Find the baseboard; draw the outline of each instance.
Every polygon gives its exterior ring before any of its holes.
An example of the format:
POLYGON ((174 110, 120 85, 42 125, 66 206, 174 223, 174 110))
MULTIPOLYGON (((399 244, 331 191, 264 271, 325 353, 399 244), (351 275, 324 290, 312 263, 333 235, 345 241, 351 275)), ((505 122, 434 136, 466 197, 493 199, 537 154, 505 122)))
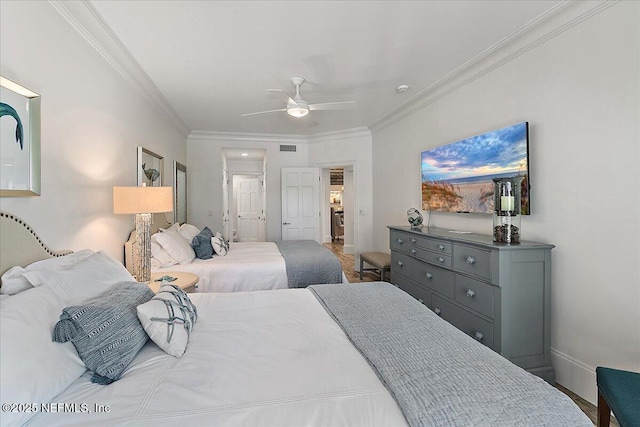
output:
POLYGON ((594 405, 597 406, 597 390, 595 368, 590 366, 559 351, 551 348, 551 361, 556 373, 556 382, 566 388, 570 390, 594 405))
POLYGON ((354 245, 350 244, 344 244, 343 249, 343 253, 348 254, 354 254, 354 245))
POLYGON ((332 242, 332 240, 331 235, 324 235, 322 239, 323 243, 328 243, 332 242))

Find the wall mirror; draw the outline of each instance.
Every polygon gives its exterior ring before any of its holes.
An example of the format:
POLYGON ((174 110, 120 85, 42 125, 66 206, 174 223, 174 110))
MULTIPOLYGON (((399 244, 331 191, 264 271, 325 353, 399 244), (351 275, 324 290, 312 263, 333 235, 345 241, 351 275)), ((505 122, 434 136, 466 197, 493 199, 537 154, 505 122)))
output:
POLYGON ((179 162, 174 161, 173 166, 174 184, 173 182, 174 192, 174 223, 187 223, 187 167, 179 162))
POLYGON ((144 185, 149 186, 158 187, 162 186, 163 179, 164 161, 163 157, 143 147, 137 147, 137 185, 140 186, 144 185))

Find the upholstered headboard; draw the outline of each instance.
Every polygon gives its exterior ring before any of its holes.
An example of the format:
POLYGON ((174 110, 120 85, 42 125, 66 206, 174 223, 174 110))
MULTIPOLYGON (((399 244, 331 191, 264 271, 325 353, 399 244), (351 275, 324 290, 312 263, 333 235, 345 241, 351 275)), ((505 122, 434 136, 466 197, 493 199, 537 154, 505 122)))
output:
POLYGON ((73 252, 68 250, 60 251, 54 251, 44 244, 33 228, 20 218, 12 214, 6 212, 0 211, 0 274, 2 274, 12 267, 18 265, 23 267, 36 261, 48 258, 62 256, 73 252))
MULTIPOLYGON (((130 234, 129 239, 125 243, 125 266, 130 273, 133 274, 134 257, 135 255, 134 245, 136 241, 137 235, 134 229, 130 234)), ((151 228, 151 234, 158 232, 160 228, 165 229, 169 228, 172 224, 168 222, 164 213, 157 213, 153 215, 153 220, 151 228)))

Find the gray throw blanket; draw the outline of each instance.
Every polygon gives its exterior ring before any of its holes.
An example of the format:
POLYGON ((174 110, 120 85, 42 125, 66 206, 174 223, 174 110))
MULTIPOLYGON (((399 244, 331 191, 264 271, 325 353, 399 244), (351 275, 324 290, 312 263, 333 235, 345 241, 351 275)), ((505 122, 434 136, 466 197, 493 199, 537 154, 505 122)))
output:
POLYGON ((532 375, 468 336, 437 316, 427 308, 402 291, 387 283, 374 282, 352 284, 313 286, 309 288, 369 363, 401 408, 410 426, 594 426, 584 413, 564 394, 541 379, 532 375))
POLYGON ((285 261, 289 288, 298 288, 305 287, 311 284, 342 283, 342 270, 340 262, 331 251, 313 240, 291 240, 289 241, 277 241, 276 243, 285 261))

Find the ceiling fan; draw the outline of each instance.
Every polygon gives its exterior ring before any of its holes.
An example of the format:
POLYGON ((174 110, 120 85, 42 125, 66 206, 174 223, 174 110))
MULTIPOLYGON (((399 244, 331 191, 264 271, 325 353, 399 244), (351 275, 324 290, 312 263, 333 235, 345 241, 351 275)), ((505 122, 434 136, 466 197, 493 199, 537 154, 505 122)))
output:
MULTIPOLYGON (((297 76, 291 78, 291 82, 295 87, 296 93, 294 97, 288 96, 288 100, 286 108, 262 111, 258 112, 242 114, 242 116, 247 116, 277 112, 285 112, 291 116, 296 118, 300 118, 308 115, 310 111, 321 110, 335 110, 343 108, 344 105, 354 103, 357 101, 348 101, 310 104, 301 97, 300 92, 300 87, 306 80, 302 77, 297 76)), ((285 90, 277 89, 268 89, 269 92, 282 92, 286 94, 285 90)))

